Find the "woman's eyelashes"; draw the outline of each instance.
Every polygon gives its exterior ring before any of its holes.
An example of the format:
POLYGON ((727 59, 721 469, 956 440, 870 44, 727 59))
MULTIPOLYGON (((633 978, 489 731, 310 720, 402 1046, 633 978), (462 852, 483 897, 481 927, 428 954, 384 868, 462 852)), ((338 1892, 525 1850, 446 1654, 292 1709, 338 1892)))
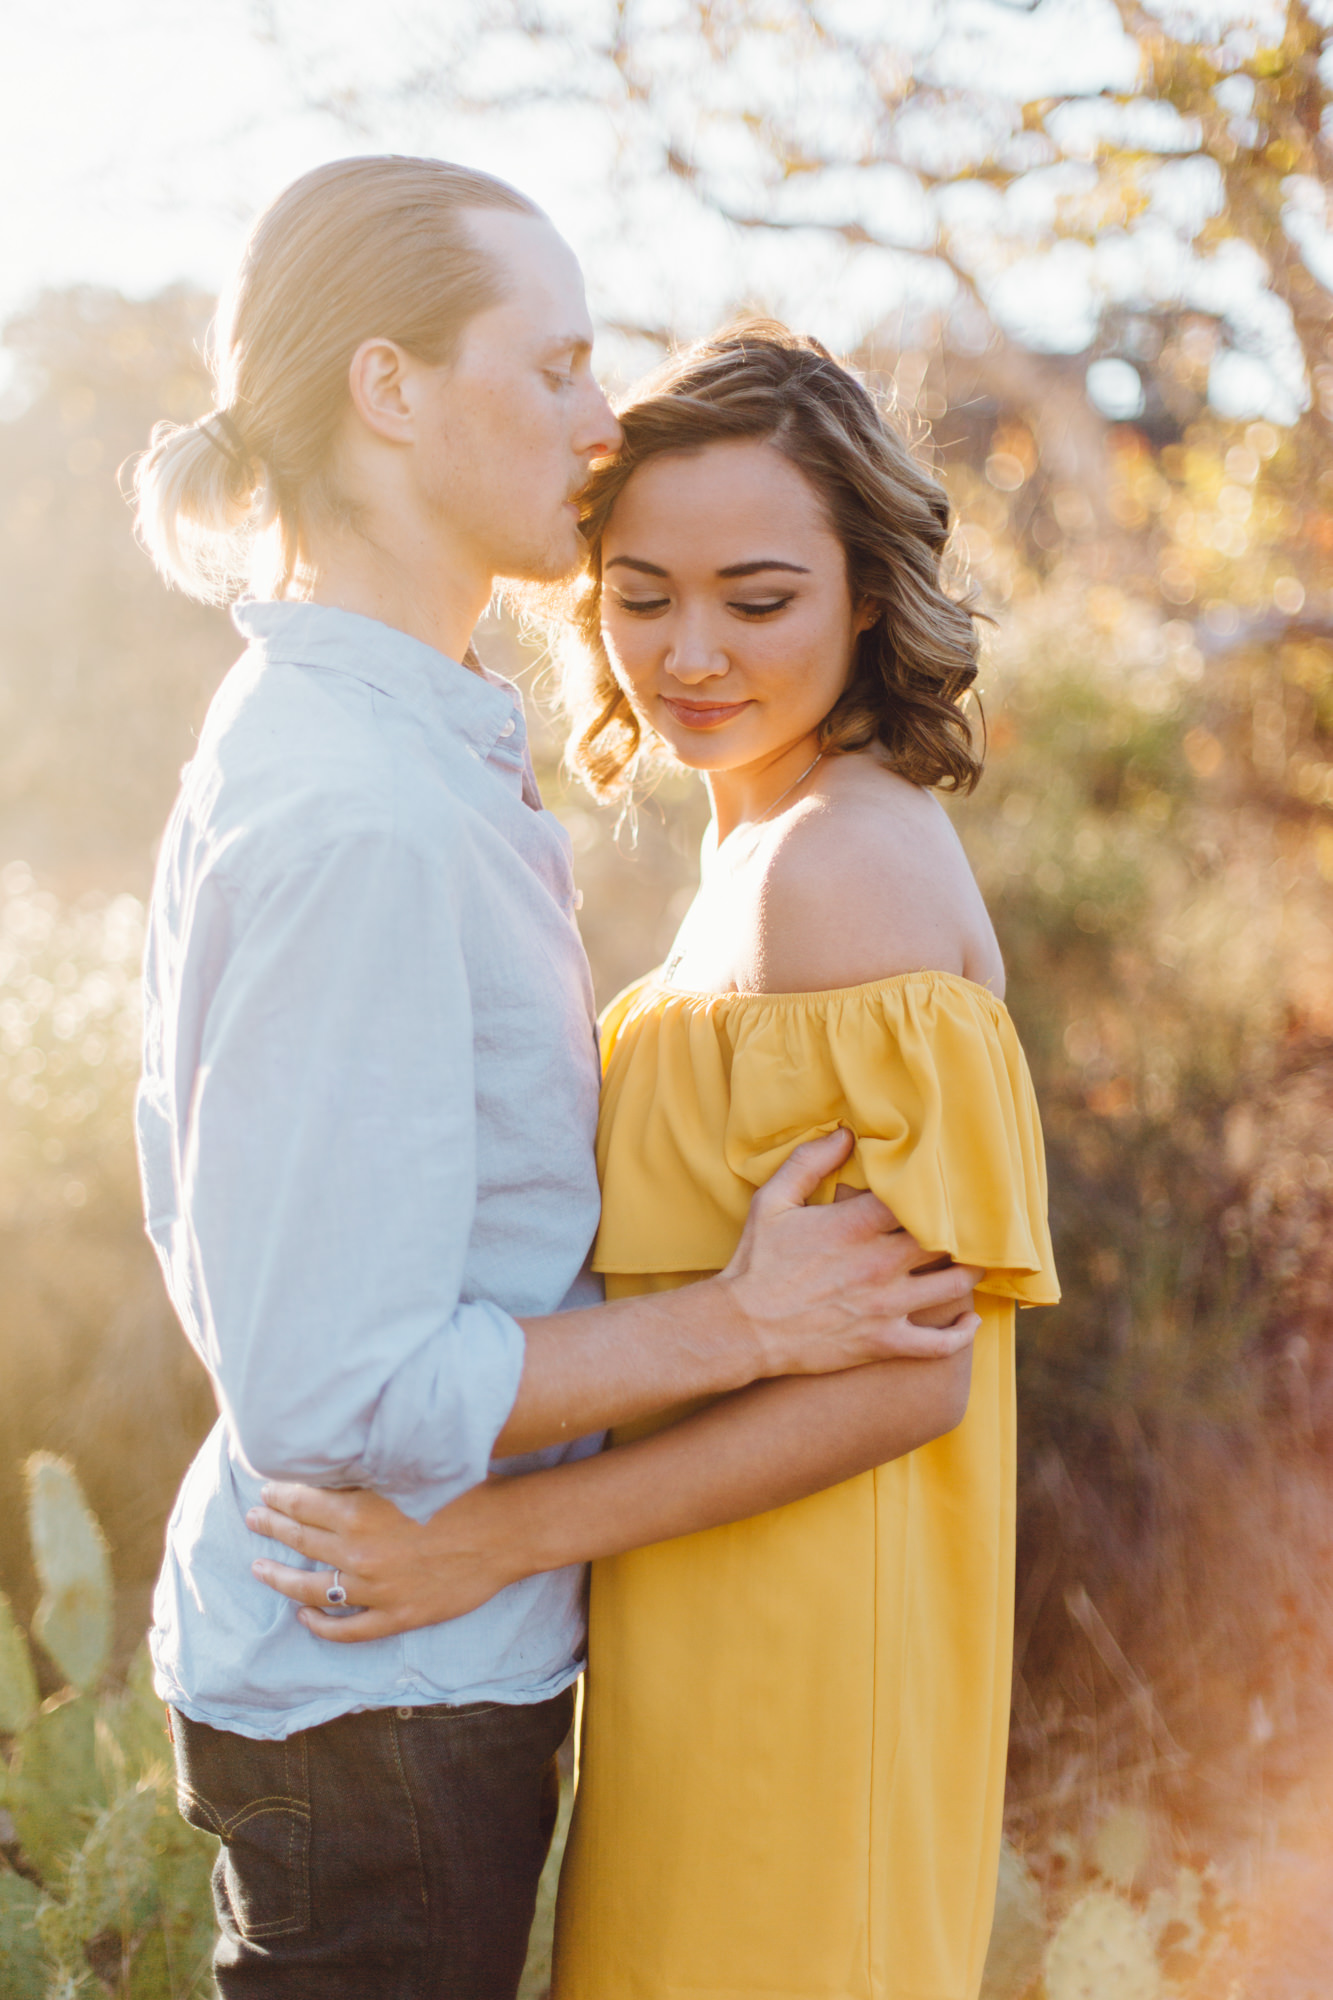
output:
POLYGON ((729 603, 727 608, 748 618, 759 618, 773 615, 785 609, 792 601, 792 593, 769 600, 759 601, 741 601, 729 603))
MULTIPOLYGON (((748 620, 756 620, 772 616, 784 610, 793 600, 793 593, 771 599, 759 601, 727 601, 726 609, 748 620)), ((616 608, 632 615, 647 616, 657 614, 669 607, 671 600, 665 596, 632 598, 613 591, 612 595, 616 608)))
POLYGON ((613 601, 619 610, 635 615, 650 615, 669 607, 670 599, 665 597, 645 598, 628 598, 617 592, 612 592, 613 601))

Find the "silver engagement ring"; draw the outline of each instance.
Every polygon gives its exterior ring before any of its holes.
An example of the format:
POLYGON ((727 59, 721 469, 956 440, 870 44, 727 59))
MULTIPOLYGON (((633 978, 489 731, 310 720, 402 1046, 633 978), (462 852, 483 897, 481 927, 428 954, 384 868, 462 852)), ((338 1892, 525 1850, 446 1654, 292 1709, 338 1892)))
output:
POLYGON ((331 1606, 340 1606, 347 1603, 347 1592, 340 1580, 341 1571, 335 1568, 333 1581, 327 1588, 325 1594, 327 1603, 331 1606))

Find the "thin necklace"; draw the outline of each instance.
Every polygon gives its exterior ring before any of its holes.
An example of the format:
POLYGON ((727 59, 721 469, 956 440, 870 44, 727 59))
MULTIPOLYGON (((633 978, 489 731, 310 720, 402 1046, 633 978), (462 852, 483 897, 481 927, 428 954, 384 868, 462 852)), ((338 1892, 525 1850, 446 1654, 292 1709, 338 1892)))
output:
POLYGON ((756 825, 766 821, 778 807, 797 790, 814 771, 822 760, 826 753, 821 749, 812 762, 789 787, 776 798, 764 812, 759 815, 751 824, 756 825))

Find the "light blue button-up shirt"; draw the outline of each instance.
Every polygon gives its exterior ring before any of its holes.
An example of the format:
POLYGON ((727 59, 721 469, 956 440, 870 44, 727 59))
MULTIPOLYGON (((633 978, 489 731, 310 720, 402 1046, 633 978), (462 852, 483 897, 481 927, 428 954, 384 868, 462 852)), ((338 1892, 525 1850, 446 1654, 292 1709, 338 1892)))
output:
MULTIPOLYGON (((254 602, 234 614, 249 647, 216 696, 167 829, 152 899, 145 977, 145 1059, 137 1122, 148 1226, 182 1325, 210 1372, 222 1414, 187 1475, 170 1522, 152 1639, 159 1695, 195 1719, 255 1737, 280 1737, 355 1709, 409 1703, 542 1700, 570 1682, 582 1664, 582 1572, 575 1568, 524 1580, 453 1623, 348 1648, 317 1640, 298 1623, 295 1606, 252 1578, 254 1556, 286 1552, 253 1536, 243 1519, 267 1476, 378 1489, 420 1519, 483 1478, 520 1382, 524 1336, 514 1320, 598 1296, 584 1268, 599 1214, 594 1149, 598 1080, 591 980, 576 928, 568 836, 535 795, 518 694, 380 623, 319 605, 254 602)), ((588 1440, 510 1465, 545 1464, 596 1447, 588 1440)))

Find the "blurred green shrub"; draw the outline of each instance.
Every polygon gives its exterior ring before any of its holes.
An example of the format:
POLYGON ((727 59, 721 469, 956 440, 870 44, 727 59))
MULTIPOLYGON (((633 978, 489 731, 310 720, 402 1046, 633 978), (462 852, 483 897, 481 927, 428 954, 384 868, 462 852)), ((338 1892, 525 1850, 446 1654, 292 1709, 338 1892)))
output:
POLYGON ((37 1447, 54 1447, 77 1460, 109 1531, 122 1582, 151 1576, 159 1560, 161 1527, 183 1469, 213 1414, 207 1383, 171 1314, 143 1228, 132 1136, 132 1102, 139 1064, 139 979, 144 911, 135 896, 88 893, 68 903, 37 887, 24 863, 0 867, 0 1329, 0 1584, 24 1602, 30 1580, 16 1467, 37 1447))
POLYGON ((1150 616, 1124 594, 1063 579, 1014 601, 988 670, 992 748, 984 786, 955 816, 1005 946, 1010 1002, 1032 1064, 1045 1129, 1062 1304, 1019 1320, 1020 1555, 1009 1825, 1029 1853, 1065 1832, 1081 1840, 1109 1794, 1145 1795, 1205 1852, 1221 1855, 1253 1839, 1264 1813, 1300 1775, 1333 1663, 1333 1536, 1325 1453, 1333 1431, 1333 968, 1328 862, 1329 804, 1290 794, 1275 808, 1271 777, 1256 766, 1254 708, 1284 686, 1288 770, 1324 767, 1333 749, 1317 691, 1333 679, 1333 651, 1301 648, 1303 686, 1289 688, 1286 644, 1238 647, 1208 662, 1189 627, 1150 616))
POLYGON ((153 1693, 146 1648, 139 1651, 124 1687, 103 1689, 111 1632, 111 1576, 103 1538, 68 1464, 39 1454, 27 1464, 28 1524, 42 1594, 33 1631, 65 1686, 41 1703, 32 1658, 7 1600, 0 1596, 0 1733, 9 1741, 0 1764, 0 1991, 6 2000, 63 2000, 110 1991, 124 2000, 202 2000, 208 1990, 213 1918, 208 1874, 216 1844, 186 1825, 176 1812, 162 1707, 153 1693))
POLYGON ((140 1051, 139 968, 143 943, 143 909, 135 897, 89 895, 67 907, 36 887, 27 865, 16 861, 0 870, 0 1087, 7 1103, 0 1127, 0 1227, 34 1227, 87 1206, 88 1202, 126 1199, 125 1113, 138 1071, 140 1051))

